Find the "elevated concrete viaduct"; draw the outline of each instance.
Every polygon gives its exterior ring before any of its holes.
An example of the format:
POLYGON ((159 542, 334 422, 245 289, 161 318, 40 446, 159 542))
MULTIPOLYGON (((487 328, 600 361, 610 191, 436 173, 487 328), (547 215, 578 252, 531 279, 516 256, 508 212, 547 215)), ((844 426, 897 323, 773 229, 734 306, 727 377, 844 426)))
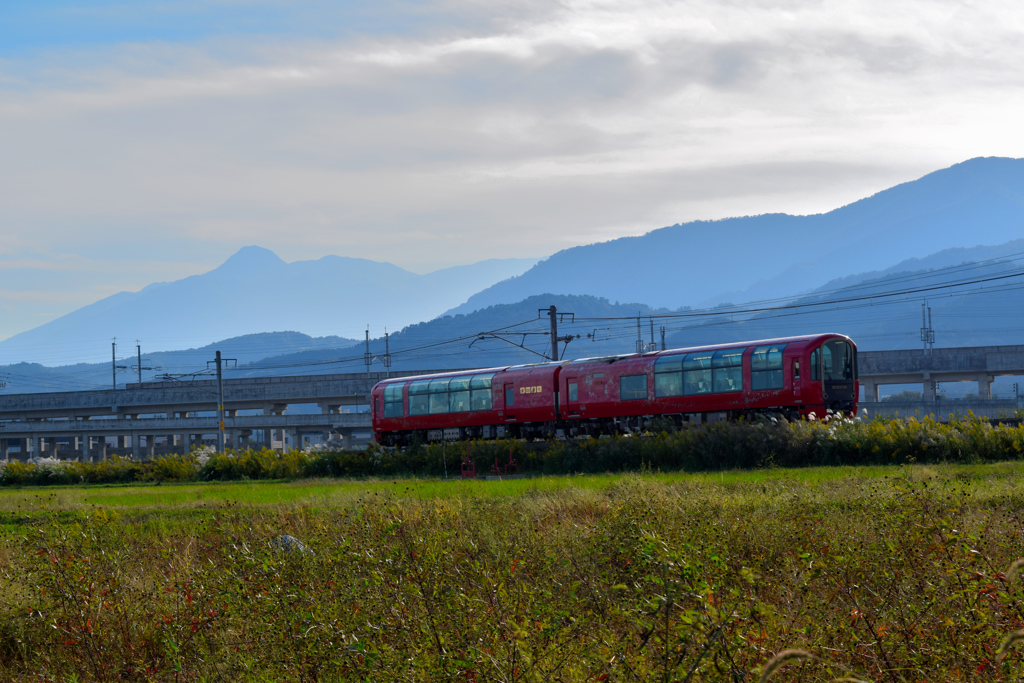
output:
MULTIPOLYGON (((187 382, 152 382, 127 385, 126 389, 7 395, 0 395, 0 459, 7 457, 11 448, 16 447, 21 460, 34 455, 94 459, 114 453, 139 457, 186 452, 217 432, 217 396, 216 381, 207 380, 187 382), (114 437, 114 446, 109 445, 108 437, 114 437)), ((360 432, 368 438, 371 427, 369 412, 346 412, 347 407, 368 406, 370 389, 385 376, 381 372, 326 375, 231 379, 223 381, 227 443, 232 447, 262 446, 283 449, 289 441, 292 447, 301 445, 306 434, 339 439, 349 447, 360 432), (321 414, 286 414, 289 405, 316 404, 321 414), (254 411, 262 414, 238 415, 239 411, 254 411)), ((391 372, 391 377, 426 375, 442 370, 391 372)))
POLYGON ((935 401, 935 384, 943 382, 977 382, 979 400, 991 400, 991 385, 995 377, 1024 375, 1024 345, 1008 346, 941 348, 933 349, 926 355, 922 349, 890 351, 867 351, 858 353, 859 379, 864 391, 864 401, 876 403, 879 399, 878 387, 887 384, 921 384, 924 402, 935 401))
MULTIPOLYGON (((188 451, 216 434, 216 383, 212 380, 184 382, 152 382, 127 385, 126 389, 9 395, 0 395, 0 460, 14 447, 21 459, 36 455, 95 459, 113 453, 141 458, 188 451)), ((338 439, 350 447, 359 433, 370 435, 370 414, 345 410, 368 405, 371 387, 385 377, 381 372, 325 375, 230 379, 224 381, 227 442, 231 447, 264 446, 270 448, 301 445, 305 434, 338 439), (289 405, 316 404, 320 414, 286 414, 289 405), (238 415, 239 411, 259 411, 254 415, 238 415)), ((940 408, 935 402, 935 382, 977 381, 980 401, 971 408, 976 412, 1012 409, 1011 402, 986 401, 991 398, 991 384, 996 376, 1024 375, 1024 345, 935 349, 926 355, 923 350, 871 351, 859 353, 859 377, 865 392, 863 406, 883 413, 895 406, 879 403, 878 387, 887 384, 921 383, 924 399, 918 412, 940 412, 953 406, 950 402, 940 408)), ((394 372, 391 376, 417 376, 442 370, 394 372)))

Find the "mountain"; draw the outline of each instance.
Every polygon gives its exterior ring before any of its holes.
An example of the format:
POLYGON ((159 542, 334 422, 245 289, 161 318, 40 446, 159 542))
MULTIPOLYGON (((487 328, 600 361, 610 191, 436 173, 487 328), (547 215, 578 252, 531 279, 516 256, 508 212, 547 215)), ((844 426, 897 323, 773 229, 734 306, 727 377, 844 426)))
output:
MULTIPOLYGON (((650 316, 672 313, 667 309, 654 309, 644 304, 622 304, 588 296, 542 294, 513 304, 500 304, 464 315, 445 316, 406 327, 388 338, 393 370, 452 368, 474 368, 545 361, 551 349, 549 307, 553 305, 558 310, 558 336, 573 335, 573 341, 559 344, 560 357, 569 359, 634 352, 637 338, 636 316, 641 316, 643 341, 650 343, 652 335, 650 316)), ((243 376, 255 376, 271 371, 287 370, 287 374, 364 371, 365 345, 361 342, 348 350, 313 350, 267 358, 238 369, 243 376)), ((384 372, 381 358, 385 353, 385 339, 370 339, 370 353, 375 359, 370 371, 384 372)), ((653 329, 655 341, 660 341, 660 331, 656 324, 653 329)))
MULTIPOLYGON (((357 340, 333 336, 316 338, 296 332, 274 332, 248 335, 226 339, 199 348, 142 354, 143 378, 146 382, 165 375, 184 375, 205 371, 208 362, 214 359, 216 351, 220 350, 224 358, 235 359, 240 366, 274 355, 331 349, 337 354, 338 350, 357 344, 357 340)), ((0 367, 0 376, 7 384, 6 393, 26 393, 110 388, 112 384, 112 362, 82 363, 53 367, 24 362, 0 367)), ((137 381, 138 356, 135 347, 120 347, 116 365, 123 369, 117 370, 117 382, 119 386, 137 381)))
POLYGON ((933 173, 824 214, 805 216, 775 214, 693 222, 659 229, 643 235, 572 248, 558 252, 522 274, 494 284, 447 313, 458 314, 543 293, 584 294, 616 300, 645 302, 655 307, 704 306, 799 294, 817 288, 838 276, 887 268, 900 261, 949 248, 1002 243, 1021 237, 1024 224, 1024 159, 976 158, 933 173))
POLYGON ((213 271, 172 282, 153 284, 137 292, 121 292, 0 342, 0 364, 24 361, 51 362, 67 353, 66 348, 104 348, 114 336, 126 341, 140 338, 148 350, 165 350, 248 334, 280 330, 318 331, 326 328, 356 334, 368 325, 376 331, 400 327, 434 317, 472 293, 531 267, 536 259, 493 259, 418 276, 391 264, 329 255, 317 260, 286 263, 269 250, 253 246, 243 248, 213 271))
POLYGON ((922 303, 930 306, 936 346, 945 347, 1024 344, 1024 307, 1020 306, 1024 283, 1024 238, 997 246, 949 249, 921 259, 911 259, 883 270, 839 278, 811 292, 789 300, 738 305, 720 309, 722 315, 671 321, 667 339, 670 345, 680 346, 785 336, 815 332, 834 331, 852 336, 861 350, 921 348, 922 303), (777 307, 752 313, 743 310, 777 307))
MULTIPOLYGON (((670 313, 665 309, 655 310, 641 304, 615 304, 592 297, 542 295, 511 305, 494 306, 469 315, 447 316, 410 326, 390 336, 387 343, 393 356, 392 370, 486 367, 496 365, 542 362, 550 347, 548 307, 555 304, 559 312, 559 336, 573 334, 573 341, 559 345, 566 358, 614 354, 635 349, 636 330, 634 314, 647 316, 670 313), (630 317, 628 323, 609 323, 604 319, 630 317)), ((204 371, 219 349, 224 357, 238 359, 237 367, 224 370, 224 377, 246 377, 364 372, 364 342, 336 337, 313 338, 293 331, 238 336, 195 349, 143 354, 144 375, 145 382, 168 375, 180 376, 204 371)), ((53 367, 24 363, 0 367, 0 377, 6 378, 8 393, 23 393, 110 388, 112 381, 110 361, 53 367)), ((119 354, 117 365, 126 367, 117 374, 119 386, 136 381, 136 356, 119 354)), ((383 372, 381 359, 387 347, 383 337, 370 340, 370 350, 375 359, 370 371, 383 372)), ((643 335, 649 341, 650 327, 644 318, 643 335)))

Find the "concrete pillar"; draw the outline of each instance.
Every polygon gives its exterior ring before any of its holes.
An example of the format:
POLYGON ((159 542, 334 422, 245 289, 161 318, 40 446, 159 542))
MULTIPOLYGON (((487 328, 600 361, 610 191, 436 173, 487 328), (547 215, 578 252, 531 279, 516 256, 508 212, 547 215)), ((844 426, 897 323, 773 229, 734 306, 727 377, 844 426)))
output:
POLYGON ((146 451, 147 457, 150 461, 155 457, 156 435, 146 435, 146 451))
POLYGON ((87 463, 90 459, 90 436, 84 433, 80 438, 80 460, 87 463))
POLYGON ((8 461, 8 440, 4 438, 0 438, 0 460, 8 461))
POLYGON ((978 395, 980 399, 985 400, 991 399, 991 385, 994 380, 994 376, 979 376, 977 381, 978 385, 978 395))
POLYGON ((865 382, 861 384, 864 388, 864 402, 879 402, 879 385, 872 382, 865 382))
POLYGON ((189 435, 186 433, 180 433, 180 445, 182 449, 182 453, 186 455, 190 452, 189 439, 189 435))
POLYGON ((29 448, 29 457, 40 457, 41 437, 37 436, 32 436, 29 440, 30 443, 29 448))
POLYGON ((923 376, 922 393, 924 401, 935 401, 935 392, 930 373, 925 372, 923 376))
POLYGON ((125 437, 126 439, 130 438, 131 442, 132 454, 133 459, 137 460, 140 459, 140 438, 138 434, 134 434, 129 437, 125 437))

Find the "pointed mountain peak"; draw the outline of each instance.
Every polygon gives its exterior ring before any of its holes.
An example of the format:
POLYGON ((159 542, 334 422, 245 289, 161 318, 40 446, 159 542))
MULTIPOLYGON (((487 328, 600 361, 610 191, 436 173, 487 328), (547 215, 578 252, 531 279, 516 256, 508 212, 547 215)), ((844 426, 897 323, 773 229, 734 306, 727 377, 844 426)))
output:
POLYGON ((242 248, 224 262, 218 269, 232 269, 240 267, 249 268, 257 268, 282 266, 287 264, 273 252, 265 248, 253 245, 242 248))

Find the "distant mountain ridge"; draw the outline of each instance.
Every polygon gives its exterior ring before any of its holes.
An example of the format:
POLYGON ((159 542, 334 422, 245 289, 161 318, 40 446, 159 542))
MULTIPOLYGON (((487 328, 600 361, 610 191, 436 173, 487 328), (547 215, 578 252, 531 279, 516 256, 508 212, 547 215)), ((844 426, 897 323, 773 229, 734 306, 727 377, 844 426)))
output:
MULTIPOLYGON (((327 349, 333 349, 336 356, 339 350, 356 344, 357 340, 333 336, 316 338, 296 332, 273 332, 248 335, 222 340, 203 347, 165 352, 143 352, 143 366, 152 369, 142 372, 143 381, 152 381, 158 377, 186 375, 205 371, 218 350, 227 358, 235 359, 242 366, 270 356, 327 349)), ((6 393, 27 393, 112 388, 112 362, 82 363, 53 367, 24 362, 0 367, 0 373, 7 381, 6 393)), ((138 381, 136 352, 133 346, 121 346, 116 365, 125 368, 117 371, 117 382, 119 387, 138 381)))
POLYGON ((111 336, 126 340, 141 339, 149 350, 165 350, 275 330, 313 331, 329 328, 355 335, 368 324, 377 333, 387 327, 395 329, 436 316, 473 292, 529 268, 537 259, 494 259, 419 275, 390 264, 330 255, 317 260, 286 263, 270 250, 252 246, 243 248, 214 270, 173 282, 154 283, 137 292, 121 292, 0 342, 0 363, 31 361, 55 364, 61 360, 53 345, 108 346, 111 336))
MULTIPOLYGON (((592 297, 541 295, 515 304, 495 306, 466 316, 447 316, 410 326, 390 336, 390 348, 394 355, 393 370, 423 370, 543 362, 550 349, 548 318, 538 310, 553 305, 566 315, 563 333, 576 332, 580 338, 559 346, 567 358, 622 352, 624 341, 604 328, 595 336, 593 326, 568 324, 573 312, 578 319, 668 313, 639 304, 615 304, 592 297), (491 336, 479 342, 477 334, 506 328, 508 338, 527 348, 521 348, 491 336), (460 337, 464 338, 452 344, 437 344, 460 337)), ((313 338, 295 331, 247 335, 223 340, 203 347, 180 351, 144 353, 144 365, 161 369, 143 373, 144 382, 166 375, 178 376, 204 371, 218 349, 225 357, 238 359, 238 367, 225 370, 225 377, 245 377, 364 372, 364 342, 336 337, 313 338)), ((0 367, 0 374, 9 378, 8 394, 111 388, 111 362, 52 367, 23 363, 0 367)), ((384 338, 370 339, 370 353, 376 358, 370 371, 383 372, 380 358, 386 350, 384 338)), ((134 371, 118 371, 118 386, 137 381, 134 371)), ((131 368, 136 358, 125 353, 118 355, 118 364, 131 368)), ((626 340, 626 348, 634 342, 626 340)))
POLYGON ((458 314, 543 293, 586 294, 620 301, 643 301, 652 306, 674 308, 684 305, 700 307, 796 294, 812 290, 841 275, 883 269, 904 260, 945 249, 983 244, 999 244, 1021 237, 1024 224, 1024 159, 977 158, 943 169, 824 214, 805 216, 773 214, 694 222, 662 228, 643 235, 567 249, 552 255, 521 275, 504 280, 476 294, 446 313, 458 314))

